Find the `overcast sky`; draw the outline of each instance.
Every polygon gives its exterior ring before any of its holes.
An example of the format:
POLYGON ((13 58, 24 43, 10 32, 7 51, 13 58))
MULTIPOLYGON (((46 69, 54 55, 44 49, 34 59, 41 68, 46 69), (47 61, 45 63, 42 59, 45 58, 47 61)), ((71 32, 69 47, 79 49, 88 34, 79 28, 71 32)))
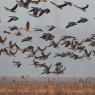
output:
MULTIPOLYGON (((2 31, 6 30, 9 31, 8 28, 9 26, 16 25, 19 27, 24 27, 27 21, 29 21, 31 25, 31 31, 32 31, 34 27, 42 27, 43 30, 47 31, 47 25, 55 25, 57 28, 51 33, 56 36, 54 37, 58 40, 62 36, 67 35, 71 35, 75 36, 80 39, 80 40, 84 38, 89 37, 89 35, 95 33, 95 19, 92 18, 95 18, 95 1, 93 0, 71 0, 73 3, 74 4, 80 6, 84 6, 88 4, 89 4, 89 9, 88 7, 87 12, 84 12, 74 7, 70 7, 70 6, 65 7, 61 10, 57 8, 49 2, 45 3, 41 3, 38 5, 34 5, 33 3, 33 6, 37 6, 43 8, 48 8, 51 10, 50 14, 44 15, 39 18, 35 18, 31 16, 29 16, 27 12, 28 12, 29 9, 19 8, 17 9, 16 13, 10 13, 10 12, 5 10, 4 8, 5 6, 9 8, 13 7, 16 3, 16 0, 0 0, 0 18, 2 22, 0 24, 0 35, 4 36, 3 37, 7 36, 7 41, 6 43, 11 40, 14 42, 16 41, 18 45, 20 45, 21 48, 23 48, 26 46, 31 44, 31 43, 25 44, 27 43, 21 44, 20 43, 20 42, 22 38, 20 36, 19 38, 12 35, 8 36, 3 34, 2 31), (73 21, 77 21, 81 18, 79 17, 86 17, 88 20, 88 22, 84 24, 80 24, 71 28, 67 29, 65 29, 65 25, 66 26, 68 22, 73 21), (18 16, 19 18, 19 20, 15 22, 9 23, 7 23, 8 20, 10 15, 18 16)), ((20 53, 18 53, 16 57, 9 57, 5 55, 0 56, 0 75, 3 76, 7 76, 5 75, 12 76, 28 75, 33 76, 39 76, 42 70, 43 69, 36 69, 31 67, 30 64, 32 63, 32 59, 22 59, 26 56, 24 54, 24 56, 20 53), (24 64, 20 67, 22 68, 17 68, 12 64, 11 60, 22 60, 20 61, 24 64)), ((64 76, 95 76, 95 57, 94 57, 90 60, 89 60, 85 58, 82 60, 74 61, 73 59, 67 58, 60 58, 52 59, 52 57, 49 58, 49 59, 45 61, 48 64, 53 64, 57 62, 63 62, 64 66, 67 68, 65 72, 64 76)), ((43 47, 48 44, 41 40, 39 40, 39 37, 43 34, 41 33, 23 33, 24 37, 28 36, 26 35, 30 35, 34 37, 32 44, 33 45, 36 47, 39 46, 43 47)), ((57 52, 57 51, 60 52, 64 49, 61 47, 60 47, 57 49, 50 48, 47 50, 47 54, 50 51, 52 51, 52 53, 57 52)), ((52 1, 58 4, 62 4, 63 0, 50 0, 48 1, 52 1)), ((2 47, 1 43, 0 46, 1 47, 2 47)))

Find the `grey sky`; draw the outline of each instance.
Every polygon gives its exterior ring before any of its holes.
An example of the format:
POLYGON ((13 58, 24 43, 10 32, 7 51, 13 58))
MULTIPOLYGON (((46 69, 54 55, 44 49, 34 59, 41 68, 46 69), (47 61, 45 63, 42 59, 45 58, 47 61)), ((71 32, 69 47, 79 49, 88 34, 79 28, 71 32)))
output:
MULTIPOLYGON (((72 4, 75 4, 79 6, 84 6, 89 3, 89 7, 85 13, 78 9, 77 8, 68 6, 69 7, 65 7, 61 10, 56 8, 55 6, 48 2, 49 3, 41 3, 38 5, 32 5, 34 6, 38 6, 44 8, 49 8, 51 9, 51 13, 50 14, 44 15, 37 19, 28 15, 27 12, 29 10, 27 10, 23 8, 18 8, 16 13, 14 14, 7 11, 3 8, 6 6, 10 8, 15 5, 15 0, 0 0, 0 17, 2 21, 2 23, 0 23, 0 34, 5 35, 1 33, 4 30, 8 30, 8 26, 16 25, 19 27, 24 27, 26 23, 26 21, 29 21, 31 25, 31 30, 33 30, 33 27, 42 27, 47 33, 46 28, 47 30, 46 26, 49 25, 55 25, 57 28, 52 32, 56 37, 57 41, 61 36, 66 35, 73 35, 81 39, 84 38, 89 37, 90 34, 95 33, 95 19, 92 18, 95 18, 95 12, 94 14, 95 8, 95 0, 70 0, 74 3, 72 4), (86 17, 90 21, 84 24, 80 24, 74 27, 67 29, 65 29, 66 24, 71 21, 76 21, 80 19, 80 17, 86 17), (7 23, 8 20, 10 15, 15 15, 19 17, 20 19, 17 21, 13 23, 7 23)), ((26 57, 19 53, 18 54, 16 58, 12 57, 8 57, 5 55, 0 56, 0 74, 1 76, 6 75, 12 76, 21 75, 28 75, 35 76, 40 75, 41 71, 40 69, 36 69, 31 67, 29 64, 32 63, 31 59, 28 59, 24 60, 23 57, 26 57), (23 65, 18 70, 10 61, 14 59, 18 59, 22 61, 23 65)), ((65 58, 67 59, 58 58, 54 59, 50 58, 47 60, 45 61, 49 64, 54 63, 60 61, 62 61, 65 67, 67 67, 64 76, 95 76, 95 60, 94 62, 95 57, 94 57, 90 60, 86 59, 75 61, 73 59, 65 58)), ((48 45, 43 41, 39 40, 39 36, 43 34, 41 33, 27 33, 27 35, 30 35, 36 38, 32 39, 34 40, 32 44, 36 47, 38 45, 44 48, 44 44, 48 45), (40 42, 40 45, 39 44, 40 42)), ((16 41, 20 46, 20 42, 19 42, 22 38, 17 39, 14 35, 13 36, 9 36, 8 41, 13 40, 14 43, 16 41)), ((52 51, 52 53, 56 51, 60 52, 64 49, 61 47, 58 49, 53 49, 51 48, 46 51, 52 51)), ((62 0, 51 0, 58 4, 62 4, 60 3, 64 1, 62 0)), ((27 45, 26 43, 21 45, 22 49, 24 45, 28 46, 27 45)), ((25 32, 23 35, 26 36, 25 32)), ((2 47, 1 44, 0 47, 2 47)))

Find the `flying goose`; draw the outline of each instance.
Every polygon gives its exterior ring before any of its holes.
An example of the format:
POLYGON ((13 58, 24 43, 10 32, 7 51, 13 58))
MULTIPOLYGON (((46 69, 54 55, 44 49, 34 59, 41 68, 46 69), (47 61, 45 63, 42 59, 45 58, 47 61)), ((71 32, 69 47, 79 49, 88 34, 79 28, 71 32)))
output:
POLYGON ((6 41, 7 37, 6 37, 3 39, 0 35, 0 43, 2 43, 2 44, 6 41))
POLYGON ((50 26, 46 26, 48 27, 48 31, 51 31, 56 28, 56 27, 52 25, 50 26))
POLYGON ((27 37, 22 39, 21 42, 31 41, 32 39, 32 37, 28 36, 27 37))
POLYGON ((88 3, 86 6, 82 7, 76 6, 78 5, 72 5, 79 9, 85 12, 87 11, 85 10, 89 7, 88 3))
POLYGON ((14 61, 13 59, 12 63, 16 64, 14 65, 18 67, 16 68, 18 68, 22 65, 20 61, 14 61))
POLYGON ((17 12, 15 10, 17 9, 18 5, 17 3, 15 6, 10 9, 6 7, 4 7, 5 9, 11 12, 17 12))
POLYGON ((8 16, 11 17, 8 21, 9 22, 18 20, 19 18, 15 16, 8 16))
POLYGON ((10 31, 18 30, 18 27, 14 25, 15 26, 9 27, 10 31))
POLYGON ((66 6, 68 6, 66 5, 72 6, 72 3, 70 2, 64 1, 64 4, 58 5, 51 1, 49 2, 51 3, 57 7, 57 8, 61 9, 66 6))
POLYGON ((69 22, 67 26, 64 28, 69 28, 76 25, 78 24, 75 22, 69 22))
POLYGON ((84 23, 88 21, 88 19, 83 17, 81 17, 81 19, 76 22, 79 23, 84 23))
POLYGON ((52 73, 50 70, 52 65, 52 63, 50 66, 44 65, 44 68, 42 73, 40 74, 48 74, 52 73))

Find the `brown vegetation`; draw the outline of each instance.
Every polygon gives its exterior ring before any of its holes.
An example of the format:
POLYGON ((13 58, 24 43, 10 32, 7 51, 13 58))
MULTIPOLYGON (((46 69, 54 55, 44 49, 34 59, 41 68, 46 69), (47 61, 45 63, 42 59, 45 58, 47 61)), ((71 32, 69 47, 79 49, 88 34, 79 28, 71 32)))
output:
POLYGON ((68 80, 70 81, 66 80, 60 80, 62 81, 54 79, 53 80, 49 79, 47 80, 49 81, 45 81, 39 80, 40 81, 35 80, 29 81, 30 80, 25 80, 23 77, 22 81, 16 81, 14 80, 10 82, 6 82, 5 80, 1 83, 0 84, 0 95, 95 95, 95 83, 90 81, 87 78, 86 80, 78 79, 68 80))

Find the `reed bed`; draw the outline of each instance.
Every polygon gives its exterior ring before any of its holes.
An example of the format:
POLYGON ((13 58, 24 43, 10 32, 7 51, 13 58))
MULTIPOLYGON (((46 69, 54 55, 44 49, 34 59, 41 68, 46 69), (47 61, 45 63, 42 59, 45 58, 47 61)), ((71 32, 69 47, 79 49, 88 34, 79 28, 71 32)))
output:
POLYGON ((49 80, 45 81, 39 80, 38 82, 36 78, 36 80, 32 80, 32 81, 22 79, 21 81, 16 81, 14 80, 10 82, 6 81, 6 82, 4 81, 0 83, 0 95, 95 95, 95 83, 87 80, 81 80, 83 79, 79 80, 81 79, 69 80, 70 81, 65 80, 59 81, 54 79, 54 80, 47 79, 49 80))

